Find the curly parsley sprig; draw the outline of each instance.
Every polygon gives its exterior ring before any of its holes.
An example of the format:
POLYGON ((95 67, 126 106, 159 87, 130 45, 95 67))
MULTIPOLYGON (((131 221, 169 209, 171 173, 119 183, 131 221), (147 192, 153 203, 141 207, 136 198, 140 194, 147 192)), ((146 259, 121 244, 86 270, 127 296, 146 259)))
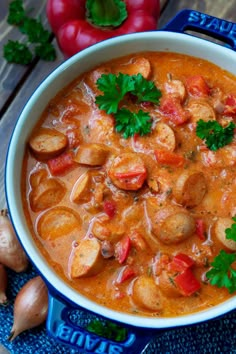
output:
POLYGON ((4 46, 3 56, 8 62, 26 65, 31 63, 35 55, 40 58, 44 60, 51 61, 55 60, 56 56, 56 52, 54 47, 50 42, 51 37, 51 33, 44 28, 42 22, 38 19, 32 18, 28 16, 24 8, 22 0, 13 0, 9 5, 9 12, 7 20, 8 24, 14 25, 18 27, 20 32, 27 36, 26 42, 22 43, 18 41, 9 40, 4 46))
MULTIPOLYGON (((232 253, 228 253, 222 249, 219 254, 215 257, 213 262, 211 264, 212 268, 206 273, 206 276, 209 280, 211 285, 214 285, 220 288, 225 286, 231 294, 236 291, 236 269, 232 265, 236 260, 236 252, 232 253)), ((236 217, 232 218, 235 223, 232 224, 231 228, 228 228, 225 230, 226 238, 236 241, 236 217)))
POLYGON ((136 113, 131 111, 126 108, 122 107, 122 102, 129 93, 131 95, 137 99, 137 103, 146 102, 151 102, 159 105, 159 100, 161 96, 161 92, 152 81, 146 80, 141 74, 133 75, 129 75, 121 73, 117 75, 109 73, 111 74, 103 74, 97 81, 97 85, 99 89, 104 94, 96 97, 96 103, 100 109, 104 110, 109 114, 113 114, 116 122, 116 130, 123 133, 124 138, 127 138, 137 133, 141 135, 148 134, 151 130, 152 121, 149 113, 140 110, 136 113))
POLYGON ((230 122, 225 128, 220 125, 217 121, 213 120, 205 121, 201 119, 197 122, 196 134, 198 137, 204 140, 206 144, 209 149, 215 151, 224 146, 232 142, 234 135, 234 130, 236 126, 233 122, 230 122))

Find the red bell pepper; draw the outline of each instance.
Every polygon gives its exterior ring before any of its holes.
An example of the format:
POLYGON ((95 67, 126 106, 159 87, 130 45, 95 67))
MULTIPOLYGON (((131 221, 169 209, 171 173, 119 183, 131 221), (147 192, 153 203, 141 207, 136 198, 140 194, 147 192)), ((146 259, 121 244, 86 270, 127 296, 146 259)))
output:
POLYGON ((125 261, 128 257, 131 247, 131 242, 130 238, 126 235, 116 244, 115 250, 115 254, 116 258, 120 264, 124 263, 125 261))
POLYGON ((184 296, 190 296, 201 288, 201 284, 200 283, 196 278, 190 268, 186 268, 186 269, 175 277, 175 282, 176 284, 179 288, 181 292, 184 296))
POLYGON ((196 222, 196 233, 200 240, 205 241, 206 237, 205 235, 206 231, 205 225, 203 220, 201 219, 197 219, 196 222))
POLYGON ((70 57, 83 49, 108 38, 130 33, 152 30, 156 30, 160 9, 160 5, 159 0, 82 0, 47 0, 47 16, 52 29, 56 36, 59 45, 65 56, 70 57))
POLYGON ((195 97, 204 97, 209 95, 210 91, 210 89, 207 83, 204 78, 200 75, 194 75, 196 76, 191 76, 186 79, 186 84, 187 90, 189 94, 195 97))
POLYGON ((117 208, 116 203, 112 200, 105 200, 103 205, 104 211, 108 216, 111 219, 115 216, 117 208))
POLYGON ((58 156, 47 161, 48 166, 51 173, 54 176, 62 174, 66 172, 74 166, 76 165, 76 164, 73 159, 73 155, 72 152, 66 152, 58 156))
POLYGON ((230 94, 232 95, 227 96, 225 103, 225 107, 223 113, 223 115, 228 116, 233 116, 231 117, 236 118, 236 95, 234 95, 230 94))
POLYGON ((170 165, 178 167, 182 167, 183 166, 185 162, 185 158, 181 155, 179 155, 173 152, 165 150, 155 150, 154 152, 157 162, 163 164, 170 165))
POLYGON ((121 284, 125 282, 127 280, 135 276, 135 272, 134 270, 131 266, 127 265, 123 267, 121 271, 120 271, 116 281, 117 284, 121 284))
POLYGON ((178 253, 180 254, 175 255, 172 260, 168 265, 168 269, 174 271, 181 272, 187 270, 185 269, 191 268, 194 264, 194 260, 187 255, 182 253, 178 253))

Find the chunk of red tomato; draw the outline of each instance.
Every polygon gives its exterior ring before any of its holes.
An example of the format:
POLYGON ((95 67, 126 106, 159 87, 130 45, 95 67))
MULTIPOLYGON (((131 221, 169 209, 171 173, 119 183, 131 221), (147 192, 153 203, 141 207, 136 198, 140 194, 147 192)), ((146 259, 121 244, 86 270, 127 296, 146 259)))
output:
POLYGON ((230 95, 226 98, 224 110, 223 113, 223 115, 227 116, 231 116, 236 118, 236 96, 234 95, 230 95))
POLYGON ((201 97, 208 96, 210 92, 210 89, 205 79, 200 75, 194 75, 196 76, 191 76, 186 79, 186 85, 188 93, 192 96, 197 97, 201 97))
POLYGON ((116 208, 116 203, 112 200, 105 200, 103 205, 104 211, 107 214, 110 219, 114 217, 116 212, 117 206, 116 208))
POLYGON ((181 167, 183 166, 185 162, 185 158, 181 155, 165 150, 155 150, 154 152, 156 159, 158 163, 168 165, 172 165, 177 167, 181 167))
POLYGON ((59 175, 64 173, 68 170, 72 168, 75 164, 74 160, 73 159, 73 153, 71 152, 66 152, 60 155, 55 158, 48 160, 47 164, 52 175, 59 175))
POLYGON ((161 100, 160 107, 160 111, 165 115, 167 120, 171 121, 174 125, 180 125, 185 123, 190 117, 189 113, 183 109, 181 105, 180 100, 174 97, 168 96, 164 96, 161 100))
POLYGON ((120 271, 117 278, 116 282, 117 284, 121 284, 125 282, 127 280, 135 276, 135 274, 136 274, 134 270, 131 266, 127 265, 123 267, 120 271))
POLYGON ((196 233, 200 240, 204 241, 206 239, 205 234, 205 224, 203 220, 201 219, 197 219, 196 222, 196 233))

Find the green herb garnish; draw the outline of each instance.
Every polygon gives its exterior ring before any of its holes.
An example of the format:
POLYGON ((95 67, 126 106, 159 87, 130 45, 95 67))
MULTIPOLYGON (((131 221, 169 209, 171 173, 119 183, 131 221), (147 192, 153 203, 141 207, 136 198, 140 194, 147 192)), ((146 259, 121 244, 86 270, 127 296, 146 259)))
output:
POLYGON ((50 42, 51 33, 44 28, 40 20, 29 17, 28 16, 23 6, 23 0, 15 0, 10 3, 9 8, 9 14, 7 20, 9 24, 17 26, 21 32, 27 36, 26 42, 22 43, 18 41, 9 40, 7 44, 4 45, 3 52, 3 56, 8 62, 26 65, 32 62, 34 55, 44 60, 51 61, 55 60, 56 54, 55 50, 53 46, 50 42))
MULTIPOLYGON (((220 288, 225 286, 229 291, 229 293, 233 293, 236 289, 236 270, 231 266, 236 260, 236 253, 228 253, 223 250, 221 250, 219 254, 215 257, 213 262, 211 263, 212 269, 207 272, 206 275, 212 285, 215 285, 220 288)), ((226 238, 236 241, 236 223, 233 223, 231 227, 225 230, 226 238)), ((236 217, 231 218, 236 222, 236 217)))
POLYGON ((222 127, 218 122, 214 120, 204 121, 201 118, 197 123, 196 134, 198 137, 204 140, 206 144, 209 149, 215 151, 224 146, 232 142, 234 135, 234 130, 236 126, 233 122, 230 122, 226 128, 222 127))
POLYGON ((141 110, 135 113, 121 106, 128 94, 129 94, 137 98, 137 103, 146 102, 151 102, 159 105, 159 100, 161 96, 161 92, 152 81, 148 81, 140 74, 134 75, 130 75, 119 73, 117 76, 113 74, 103 74, 97 81, 97 86, 104 94, 96 97, 96 103, 100 109, 104 110, 109 114, 114 114, 116 122, 116 130, 119 132, 123 132, 123 136, 127 138, 137 133, 141 135, 148 134, 151 130, 151 119, 150 114, 141 110))
POLYGON ((128 332, 126 328, 120 326, 114 323, 109 321, 104 321, 94 320, 90 322, 86 328, 89 331, 105 338, 115 341, 120 342, 124 341, 127 337, 128 332))

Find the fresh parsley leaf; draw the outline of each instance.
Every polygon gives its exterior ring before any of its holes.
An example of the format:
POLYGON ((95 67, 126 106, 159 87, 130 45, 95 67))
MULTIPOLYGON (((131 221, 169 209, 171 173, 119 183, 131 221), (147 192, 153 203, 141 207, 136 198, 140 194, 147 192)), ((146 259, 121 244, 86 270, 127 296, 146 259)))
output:
POLYGON ((56 53, 55 49, 51 43, 41 43, 35 47, 35 54, 40 58, 47 61, 54 61, 56 57, 56 53))
POLYGON ((130 111, 124 108, 120 109, 120 111, 119 109, 115 115, 116 125, 116 130, 119 132, 123 132, 124 139, 134 135, 136 133, 143 135, 148 134, 151 130, 151 126, 152 124, 150 115, 146 112, 140 110, 136 113, 130 111))
POLYGON ((220 288, 222 287, 226 287, 228 289, 229 293, 233 293, 236 289, 236 270, 232 268, 232 262, 233 264, 236 260, 236 253, 232 253, 230 254, 226 252, 222 249, 219 254, 215 257, 213 262, 211 263, 212 269, 209 270, 206 274, 206 276, 209 280, 211 284, 216 286, 220 288))
POLYGON ((12 25, 20 25, 23 21, 26 15, 24 9, 22 0, 13 0, 9 5, 9 13, 7 18, 7 22, 12 25))
POLYGON ((134 82, 134 89, 131 93, 136 96, 137 96, 138 102, 142 102, 147 101, 154 103, 159 104, 159 100, 161 96, 161 92, 155 85, 153 81, 150 81, 146 80, 140 73, 136 75, 131 76, 134 82))
POLYGON ((120 73, 118 76, 111 74, 103 74, 97 81, 97 85, 99 89, 105 94, 96 97, 96 104, 98 104, 99 108, 106 111, 109 114, 117 112, 119 105, 120 101, 123 99, 126 94, 134 89, 134 84, 131 76, 120 73))
POLYGON ((19 26, 19 31, 20 29, 21 33, 26 34, 28 37, 28 41, 32 43, 47 43, 50 39, 50 32, 45 29, 44 28, 42 24, 39 20, 32 18, 25 18, 25 19, 22 24, 22 25, 19 26))
POLYGON ((218 122, 214 120, 204 121, 201 118, 197 123, 196 134, 198 137, 204 140, 206 144, 209 149, 215 151, 224 146, 232 142, 234 134, 234 130, 236 126, 233 122, 230 122, 226 128, 222 127, 218 122))
POLYGON ((127 329, 109 321, 104 321, 94 320, 90 322, 86 328, 89 331, 103 337, 119 342, 124 341, 127 337, 127 329))
POLYGON ((235 224, 234 222, 231 226, 231 228, 227 228, 225 231, 226 237, 226 239, 231 239, 235 241, 236 241, 236 222, 236 217, 233 217, 232 220, 235 221, 235 224))
POLYGON ((33 56, 27 45, 18 41, 15 41, 9 40, 7 44, 4 45, 4 49, 3 53, 4 57, 8 62, 13 63, 26 65, 32 62, 33 56))

